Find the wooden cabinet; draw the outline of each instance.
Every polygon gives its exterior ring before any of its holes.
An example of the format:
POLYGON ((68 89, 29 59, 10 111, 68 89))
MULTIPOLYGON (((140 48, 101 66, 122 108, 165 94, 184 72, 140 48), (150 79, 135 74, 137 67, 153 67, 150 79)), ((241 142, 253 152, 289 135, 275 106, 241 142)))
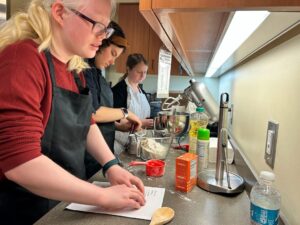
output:
MULTIPOLYGON (((120 56, 116 62, 116 71, 122 73, 126 73, 126 61, 129 54, 135 53, 139 53, 143 54, 148 61, 149 68, 148 71, 149 74, 158 74, 158 58, 159 50, 163 45, 163 43, 158 36, 152 29, 148 23, 140 13, 139 10, 139 5, 135 3, 120 3, 118 9, 118 23, 122 28, 128 41, 130 46, 125 53, 120 56)), ((180 75, 181 70, 179 64, 173 56, 172 60, 172 64, 171 75, 180 75)))
POLYGON ((281 35, 285 35, 287 30, 294 32, 295 25, 299 20, 296 12, 300 12, 300 1, 290 0, 274 0, 270 1, 252 0, 251 1, 239 0, 222 1, 217 0, 139 0, 140 12, 163 42, 190 75, 202 76, 206 74, 210 62, 213 57, 227 30, 230 22, 235 11, 267 10, 271 13, 265 21, 250 38, 239 47, 238 51, 234 52, 216 72, 213 76, 218 76, 240 64, 255 53, 258 53, 272 42, 278 39, 281 35), (284 12, 293 12, 286 16, 284 12), (278 17, 282 17, 281 21, 278 17))
POLYGON ((126 73, 126 61, 129 54, 136 53, 140 53, 144 55, 144 57, 148 60, 148 53, 149 33, 150 27, 146 21, 141 15, 138 10, 138 4, 120 4, 118 10, 118 23, 123 30, 128 41, 130 46, 116 61, 116 68, 117 72, 126 73))

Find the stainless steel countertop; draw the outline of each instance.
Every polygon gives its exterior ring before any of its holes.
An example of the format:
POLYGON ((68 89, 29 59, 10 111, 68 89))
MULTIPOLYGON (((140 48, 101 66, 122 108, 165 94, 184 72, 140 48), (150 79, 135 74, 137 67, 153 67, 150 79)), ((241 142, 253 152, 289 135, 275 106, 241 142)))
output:
MULTIPOLYGON (((163 205, 173 208, 175 212, 175 218, 167 224, 186 225, 250 225, 250 202, 246 190, 238 195, 229 197, 210 193, 195 186, 191 192, 186 193, 175 190, 175 158, 184 153, 184 151, 171 149, 166 160, 166 170, 164 176, 157 178, 145 176, 145 167, 141 166, 131 167, 129 170, 143 180, 145 186, 162 187, 166 189, 164 198, 163 205)), ((105 225, 122 225, 126 224, 135 225, 145 225, 150 223, 150 221, 122 217, 100 214, 87 213, 64 210, 68 203, 60 203, 34 224, 49 224, 54 225, 58 224, 71 225, 94 225, 98 224, 105 225)), ((126 167, 128 162, 136 159, 135 156, 122 153, 120 156, 126 167)), ((98 180, 103 181, 104 179, 101 173, 98 173, 90 179, 91 181, 98 180)), ((234 165, 230 165, 230 171, 236 172, 234 165)), ((210 167, 214 167, 213 163, 210 167)))

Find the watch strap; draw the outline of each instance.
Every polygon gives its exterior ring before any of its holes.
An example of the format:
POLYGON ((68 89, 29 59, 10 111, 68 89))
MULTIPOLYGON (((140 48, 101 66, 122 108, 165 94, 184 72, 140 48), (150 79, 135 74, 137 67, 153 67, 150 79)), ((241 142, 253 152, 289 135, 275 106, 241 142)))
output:
POLYGON ((121 108, 122 111, 125 119, 129 116, 128 110, 125 108, 121 108))
POLYGON ((113 166, 114 165, 119 165, 119 160, 116 158, 115 158, 111 160, 106 163, 105 164, 102 169, 103 176, 105 177, 105 175, 109 168, 113 166))

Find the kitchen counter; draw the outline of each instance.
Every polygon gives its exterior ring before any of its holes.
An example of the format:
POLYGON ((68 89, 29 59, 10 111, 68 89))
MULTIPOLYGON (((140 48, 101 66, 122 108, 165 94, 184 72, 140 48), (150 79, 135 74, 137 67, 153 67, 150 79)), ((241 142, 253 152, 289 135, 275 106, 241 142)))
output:
MULTIPOLYGON (((224 196, 210 193, 195 186, 191 192, 186 193, 175 190, 175 158, 184 153, 184 151, 171 149, 166 160, 166 170, 164 176, 157 178, 145 176, 145 166, 137 166, 129 168, 131 172, 141 178, 146 186, 161 187, 166 188, 163 205, 173 208, 175 212, 175 218, 167 224, 185 225, 250 225, 249 210, 250 206, 250 202, 246 191, 234 196, 224 196)), ((100 214, 87 213, 64 210, 68 203, 60 203, 34 224, 38 225, 45 224, 57 225, 55 224, 74 225, 94 225, 98 224, 105 225, 121 225, 125 224, 136 225, 145 225, 150 223, 150 221, 115 216, 100 214)), ((127 162, 135 160, 135 156, 123 153, 119 156, 127 169, 127 162)), ((105 181, 101 173, 98 173, 90 179, 92 181, 96 180, 105 181)), ((229 170, 236 172, 235 167, 231 165, 229 170)), ((214 167, 213 163, 210 167, 214 167)))

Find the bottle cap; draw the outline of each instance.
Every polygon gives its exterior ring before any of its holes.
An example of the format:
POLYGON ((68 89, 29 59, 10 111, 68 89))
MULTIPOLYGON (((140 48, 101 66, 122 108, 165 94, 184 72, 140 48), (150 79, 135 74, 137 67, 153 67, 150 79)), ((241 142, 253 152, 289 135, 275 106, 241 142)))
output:
POLYGON ((199 127, 198 132, 197 138, 200 140, 209 140, 210 136, 210 130, 205 128, 200 128, 199 127))
POLYGON ((197 107, 196 110, 198 112, 204 112, 204 108, 202 107, 197 107))
POLYGON ((273 181, 275 180, 275 174, 271 172, 266 171, 262 171, 261 170, 260 175, 259 177, 264 180, 273 181))

